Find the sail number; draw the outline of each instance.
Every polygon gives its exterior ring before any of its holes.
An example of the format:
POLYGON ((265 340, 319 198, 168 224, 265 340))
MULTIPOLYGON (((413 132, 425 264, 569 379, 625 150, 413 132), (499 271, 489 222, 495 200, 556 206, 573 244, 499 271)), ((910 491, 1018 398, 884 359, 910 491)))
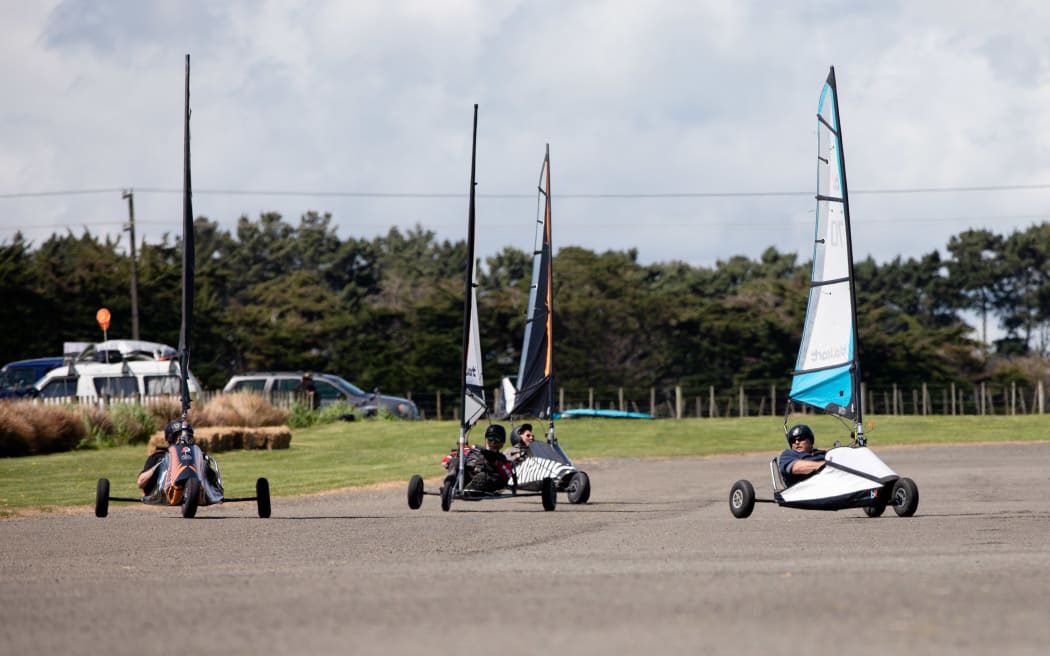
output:
POLYGON ((842 247, 846 245, 845 224, 844 220, 836 220, 830 222, 827 227, 827 233, 825 238, 828 245, 835 247, 842 247))

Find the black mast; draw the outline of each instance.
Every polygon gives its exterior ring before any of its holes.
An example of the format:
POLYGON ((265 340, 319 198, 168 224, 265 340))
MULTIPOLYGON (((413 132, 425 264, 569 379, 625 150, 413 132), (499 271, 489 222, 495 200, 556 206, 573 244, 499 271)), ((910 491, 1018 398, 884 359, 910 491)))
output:
POLYGON ((185 81, 184 148, 183 219, 182 298, 182 311, 178 353, 180 369, 183 419, 186 419, 190 406, 190 399, 188 383, 188 375, 191 344, 191 328, 193 313, 194 295, 195 251, 191 185, 190 146, 190 55, 186 54, 185 81))
POLYGON ((474 277, 473 273, 475 265, 475 195, 476 147, 478 104, 474 104, 474 109, 470 183, 469 196, 466 273, 465 282, 462 355, 461 398, 461 437, 469 427, 467 413, 467 375, 469 342, 470 334, 474 277))

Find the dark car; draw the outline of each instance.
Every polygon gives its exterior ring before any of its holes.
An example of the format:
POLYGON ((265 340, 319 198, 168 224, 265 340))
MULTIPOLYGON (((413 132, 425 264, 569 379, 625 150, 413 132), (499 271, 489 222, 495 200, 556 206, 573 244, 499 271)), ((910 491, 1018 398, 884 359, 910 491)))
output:
MULTIPOLYGON (((420 417, 418 408, 415 403, 406 398, 381 395, 377 398, 375 394, 366 392, 338 375, 323 373, 313 373, 312 378, 320 400, 320 405, 325 406, 338 401, 343 401, 358 409, 365 416, 375 415, 379 407, 395 416, 410 419, 416 419, 420 417)), ((266 394, 274 392, 293 392, 302 379, 303 372, 285 371, 283 372, 251 372, 233 376, 223 388, 224 392, 248 391, 266 394)))
POLYGON ((0 398, 7 398, 29 396, 34 396, 36 391, 33 385, 48 372, 64 364, 64 357, 45 357, 15 361, 4 365, 0 372, 0 398))

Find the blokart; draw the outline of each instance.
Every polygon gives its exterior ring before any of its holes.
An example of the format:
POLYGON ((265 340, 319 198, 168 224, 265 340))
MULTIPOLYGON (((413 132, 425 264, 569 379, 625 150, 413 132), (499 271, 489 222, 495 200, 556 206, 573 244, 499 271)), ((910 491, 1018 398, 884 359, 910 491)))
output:
POLYGON ((889 505, 901 517, 914 516, 919 502, 918 486, 909 478, 900 477, 868 448, 863 431, 860 357, 858 351, 858 323, 848 191, 835 74, 831 68, 818 102, 817 202, 811 278, 805 322, 785 415, 785 436, 789 435, 788 418, 794 404, 814 409, 845 422, 851 422, 849 447, 836 445, 824 454, 825 465, 788 487, 784 485, 777 455, 770 463, 773 497, 757 499, 753 486, 747 479, 733 483, 729 497, 730 510, 736 518, 750 517, 756 502, 769 502, 792 508, 823 510, 862 508, 869 517, 880 517, 889 505))
POLYGON ((256 497, 225 498, 218 464, 211 458, 193 441, 192 429, 185 421, 181 433, 167 448, 152 478, 152 483, 142 497, 110 497, 110 481, 104 477, 98 480, 96 491, 95 512, 96 517, 107 517, 110 502, 137 502, 152 505, 181 507, 182 517, 193 518, 196 514, 198 507, 224 503, 256 501, 259 518, 269 518, 271 513, 269 485, 265 477, 256 480, 256 497))
MULTIPOLYGON (((420 508, 425 495, 440 496, 442 511, 449 511, 454 500, 472 501, 539 496, 545 511, 554 511, 557 503, 557 494, 556 479, 537 468, 533 471, 535 479, 529 480, 527 488, 521 486, 516 472, 511 475, 507 486, 494 491, 471 488, 472 479, 467 469, 467 452, 478 447, 469 447, 458 445, 452 469, 445 477, 439 489, 435 490, 426 488, 422 477, 418 475, 411 476, 408 486, 407 497, 409 508, 414 510, 420 508)), ((547 461, 554 466, 559 463, 547 461)))
MULTIPOLYGON (((269 485, 265 478, 259 478, 256 483, 256 497, 225 498, 217 464, 194 441, 192 428, 187 418, 191 402, 188 377, 193 313, 195 255, 190 166, 190 57, 186 54, 185 85, 183 216, 182 302, 179 347, 175 355, 179 362, 182 411, 181 420, 170 422, 165 428, 166 451, 155 466, 154 473, 142 497, 110 497, 110 481, 104 477, 98 480, 96 488, 95 513, 97 517, 107 517, 110 501, 144 503, 152 505, 180 506, 184 517, 192 519, 196 514, 198 507, 228 502, 256 501, 259 517, 268 518, 271 513, 269 485)), ((103 329, 107 329, 109 320, 107 315, 103 329)))
POLYGON ((754 487, 749 480, 737 480, 731 488, 729 499, 731 513, 738 518, 746 518, 751 515, 756 503, 772 503, 791 508, 834 511, 852 508, 862 508, 868 517, 880 517, 889 505, 900 517, 911 517, 916 511, 919 500, 918 488, 912 479, 900 476, 888 466, 870 449, 855 441, 848 446, 836 446, 826 452, 824 465, 813 475, 789 487, 784 485, 778 465, 779 455, 772 458, 769 465, 772 482, 772 498, 757 498, 754 487))

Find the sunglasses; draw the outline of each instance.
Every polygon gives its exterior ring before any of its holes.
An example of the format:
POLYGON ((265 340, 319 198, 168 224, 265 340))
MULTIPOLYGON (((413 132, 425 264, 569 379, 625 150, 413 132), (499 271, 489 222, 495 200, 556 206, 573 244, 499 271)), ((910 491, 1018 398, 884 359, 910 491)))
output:
POLYGON ((796 437, 791 441, 794 443, 801 442, 810 441, 811 438, 807 437, 796 437))

